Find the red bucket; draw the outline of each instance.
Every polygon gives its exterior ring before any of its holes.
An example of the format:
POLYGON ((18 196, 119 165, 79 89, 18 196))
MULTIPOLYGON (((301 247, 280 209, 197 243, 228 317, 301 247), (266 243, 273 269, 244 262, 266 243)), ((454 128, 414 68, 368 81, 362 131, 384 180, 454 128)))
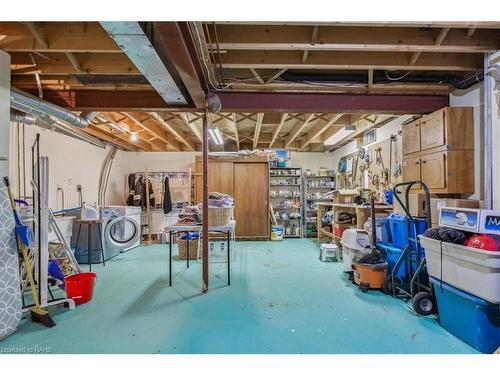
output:
POLYGON ((65 277, 65 287, 67 298, 73 299, 76 305, 84 304, 92 299, 94 286, 96 278, 96 274, 91 272, 85 272, 65 277))

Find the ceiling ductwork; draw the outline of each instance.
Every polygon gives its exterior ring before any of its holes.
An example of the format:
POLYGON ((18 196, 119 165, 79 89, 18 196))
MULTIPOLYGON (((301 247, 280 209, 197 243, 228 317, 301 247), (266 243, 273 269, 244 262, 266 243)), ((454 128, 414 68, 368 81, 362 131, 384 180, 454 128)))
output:
POLYGON ((11 111, 10 114, 10 121, 13 122, 20 123, 28 125, 35 125, 37 120, 35 116, 29 114, 16 111, 11 111))
POLYGON ((80 115, 74 113, 56 105, 20 90, 15 88, 11 88, 10 97, 11 107, 17 110, 25 113, 34 115, 36 118, 40 115, 51 116, 79 128, 85 128, 90 124, 97 114, 97 112, 90 112, 80 115))

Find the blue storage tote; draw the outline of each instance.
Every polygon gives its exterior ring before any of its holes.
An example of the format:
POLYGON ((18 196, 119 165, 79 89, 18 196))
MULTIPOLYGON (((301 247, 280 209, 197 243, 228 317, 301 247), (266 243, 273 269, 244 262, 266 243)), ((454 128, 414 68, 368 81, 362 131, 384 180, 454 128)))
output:
POLYGON ((433 278, 430 279, 433 285, 438 307, 440 323, 443 327, 453 334, 479 351, 485 353, 493 353, 500 345, 500 305, 491 303, 465 292, 450 285, 433 278))
MULTIPOLYGON (((388 268, 387 275, 390 275, 396 263, 400 257, 402 253, 402 249, 392 245, 391 243, 378 243, 377 246, 384 254, 386 260, 388 264, 388 268)), ((407 265, 405 260, 403 263, 399 265, 396 275, 401 281, 405 281, 407 273, 407 265)))
MULTIPOLYGON (((397 214, 391 214, 388 218, 392 240, 392 244, 397 247, 403 249, 407 246, 408 242, 408 236, 407 223, 409 219, 406 216, 397 214)), ((427 228, 427 222, 423 219, 416 218, 410 226, 410 235, 412 239, 416 238, 415 233, 415 227, 418 235, 423 234, 427 228)), ((420 245, 419 249, 421 257, 424 257, 424 250, 420 245)), ((412 248, 415 252, 415 245, 412 241, 412 248)))

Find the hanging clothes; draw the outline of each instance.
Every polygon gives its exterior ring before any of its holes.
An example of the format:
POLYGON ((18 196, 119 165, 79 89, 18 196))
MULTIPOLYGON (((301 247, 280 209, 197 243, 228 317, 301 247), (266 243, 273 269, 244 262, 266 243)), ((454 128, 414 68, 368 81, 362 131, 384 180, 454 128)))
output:
POLYGON ((133 206, 135 205, 134 203, 135 189, 136 175, 134 174, 129 174, 128 177, 128 195, 126 200, 126 204, 129 206, 133 206))
POLYGON ((150 198, 149 199, 149 203, 152 208, 155 206, 155 196, 151 181, 149 178, 146 182, 143 178, 142 187, 142 205, 146 207, 146 199, 150 198), (149 196, 148 198, 146 195, 147 191, 146 190, 146 183, 148 184, 149 196))
POLYGON ((136 206, 142 206, 143 200, 143 195, 142 191, 143 185, 143 179, 144 178, 140 177, 136 180, 135 184, 133 201, 133 205, 136 206))
POLYGON ((164 186, 163 206, 163 210, 166 215, 172 211, 172 202, 170 190, 169 181, 169 176, 165 177, 164 186))

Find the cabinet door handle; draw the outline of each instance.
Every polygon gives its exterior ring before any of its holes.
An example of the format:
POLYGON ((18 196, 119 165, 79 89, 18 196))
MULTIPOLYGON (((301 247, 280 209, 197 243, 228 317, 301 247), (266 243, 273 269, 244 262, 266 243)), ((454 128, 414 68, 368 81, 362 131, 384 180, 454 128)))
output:
POLYGON ((421 163, 418 161, 416 161, 415 164, 418 165, 421 163))
POLYGON ((426 164, 428 162, 424 160, 424 161, 421 162, 424 164, 426 164))

